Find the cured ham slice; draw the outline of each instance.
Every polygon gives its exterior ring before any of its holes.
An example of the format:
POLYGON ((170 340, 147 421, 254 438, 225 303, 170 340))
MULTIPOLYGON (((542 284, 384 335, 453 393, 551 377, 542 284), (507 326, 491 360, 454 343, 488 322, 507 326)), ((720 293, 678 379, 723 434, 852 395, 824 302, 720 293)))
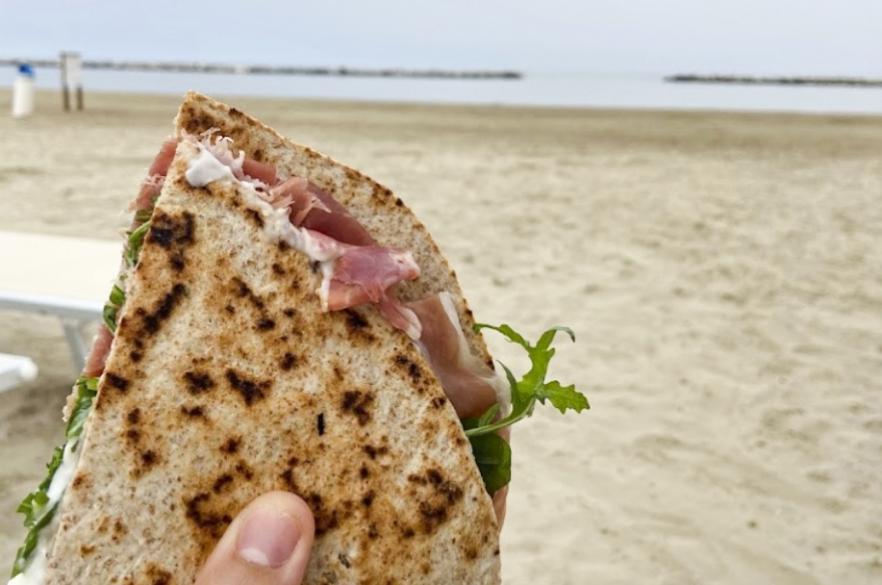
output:
POLYGON ((460 418, 479 417, 498 400, 496 373, 470 352, 460 326, 452 300, 448 293, 439 293, 407 305, 418 317, 423 329, 418 343, 460 418))
POLYGON ((320 199, 311 191, 309 182, 305 179, 297 177, 293 177, 277 185, 272 187, 265 198, 276 208, 289 208, 289 217, 292 223, 297 226, 301 226, 306 218, 314 208, 327 212, 331 212, 320 199))
POLYGON ((110 350, 113 339, 112 333, 102 324, 93 340, 91 348, 84 367, 83 374, 90 377, 100 376, 103 372, 106 360, 110 350))
POLYGON ((158 175, 165 176, 167 173, 176 152, 177 140, 167 140, 162 145, 160 150, 154 159, 148 171, 148 176, 158 175))
POLYGON ((422 325, 416 313, 405 305, 392 296, 388 295, 375 305, 377 308, 390 325, 404 332, 413 340, 418 340, 422 334, 422 325))
POLYGON ((129 205, 129 211, 138 211, 150 208, 157 197, 158 197, 164 183, 164 176, 160 175, 153 175, 146 178, 143 182, 137 198, 129 205))
POLYGON ((379 246, 349 246, 343 254, 335 261, 327 293, 327 310, 338 310, 366 303, 379 303, 386 295, 387 289, 401 281, 416 279, 420 273, 419 269, 410 252, 403 252, 379 246))
POLYGON ((278 181, 276 169, 271 165, 246 158, 242 164, 242 173, 247 176, 260 181, 269 186, 274 186, 278 181))
POLYGON ((269 189, 268 200, 275 208, 288 208, 291 223, 306 230, 325 257, 330 249, 337 248, 331 269, 325 275, 320 292, 324 310, 340 310, 362 304, 386 302, 384 315, 388 315, 394 325, 418 337, 419 329, 412 314, 387 298, 387 290, 399 282, 417 278, 420 272, 412 254, 378 245, 369 233, 330 195, 303 178, 293 177, 269 189))
POLYGON ((338 202, 332 196, 310 182, 308 189, 310 194, 318 200, 321 205, 315 205, 304 217, 301 226, 323 233, 341 242, 355 246, 366 246, 377 245, 376 241, 360 223, 338 202))

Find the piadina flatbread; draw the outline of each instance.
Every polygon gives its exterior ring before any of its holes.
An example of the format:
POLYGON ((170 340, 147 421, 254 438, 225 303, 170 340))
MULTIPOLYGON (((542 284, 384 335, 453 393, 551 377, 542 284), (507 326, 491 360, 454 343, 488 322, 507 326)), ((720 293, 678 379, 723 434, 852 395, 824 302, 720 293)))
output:
POLYGON ((174 139, 165 145, 140 196, 119 279, 105 311, 105 324, 66 410, 67 442, 56 451, 46 482, 21 505, 30 530, 15 565, 14 585, 188 585, 234 516, 255 497, 271 490, 288 490, 305 498, 316 518, 316 541, 304 584, 492 584, 500 582, 499 522, 459 418, 479 415, 501 395, 491 360, 453 272, 424 226, 393 192, 357 171, 287 139, 239 110, 190 92, 178 112, 174 139))

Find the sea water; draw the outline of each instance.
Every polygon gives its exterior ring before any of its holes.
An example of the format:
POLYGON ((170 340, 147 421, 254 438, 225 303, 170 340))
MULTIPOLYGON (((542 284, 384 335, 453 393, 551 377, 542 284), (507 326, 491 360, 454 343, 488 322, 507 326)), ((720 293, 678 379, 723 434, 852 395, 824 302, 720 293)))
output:
MULTIPOLYGON (((214 74, 86 70, 82 73, 86 94, 91 90, 127 92, 180 94, 189 89, 222 96, 239 95, 319 99, 466 104, 491 104, 582 107, 676 109, 699 109, 882 114, 882 88, 781 86, 756 86, 680 83, 665 82, 661 74, 639 73, 570 73, 526 72, 520 80, 477 80, 214 74)), ((55 69, 37 70, 37 88, 59 89, 59 72, 55 69)), ((15 73, 13 68, 0 68, 0 87, 11 87, 15 73)))

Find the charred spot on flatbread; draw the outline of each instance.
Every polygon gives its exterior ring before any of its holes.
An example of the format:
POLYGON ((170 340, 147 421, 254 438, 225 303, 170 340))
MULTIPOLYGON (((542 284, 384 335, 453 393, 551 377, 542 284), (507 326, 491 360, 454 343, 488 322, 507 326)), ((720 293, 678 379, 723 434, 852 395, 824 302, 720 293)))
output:
POLYGON ((205 413, 204 407, 199 405, 195 406, 187 406, 183 405, 180 407, 180 411, 184 417, 191 419, 196 419, 207 420, 207 417, 205 413))
POLYGON ((151 564, 147 569, 145 573, 146 581, 146 585, 173 585, 173 577, 171 572, 162 568, 155 564, 151 564))
POLYGON ((186 518, 200 531, 204 532, 216 539, 220 537, 232 520, 231 514, 211 509, 210 494, 204 492, 183 500, 186 518))
POLYGON ((258 228, 264 228, 264 222, 263 218, 258 211, 250 208, 246 210, 246 217, 258 228))
POLYGON ((338 510, 329 506, 317 492, 311 492, 304 498, 313 514, 315 521, 315 535, 321 535, 338 527, 340 520, 340 514, 338 510))
POLYGON ((268 317, 261 317, 256 321, 255 327, 260 331, 267 331, 275 328, 275 320, 268 317))
POLYGON ((132 471, 132 475, 137 478, 142 476, 152 471, 161 461, 160 456, 156 450, 152 448, 147 448, 142 450, 136 451, 132 471))
POLYGON ((371 421, 371 413, 375 398, 374 394, 370 391, 354 390, 348 390, 343 393, 341 404, 341 409, 344 413, 354 415, 358 422, 362 427, 371 421))
POLYGON ((232 475, 228 473, 224 473, 215 480, 212 486, 212 490, 215 494, 219 494, 228 488, 229 484, 233 483, 234 479, 232 475))
POLYGON ((187 293, 187 287, 182 283, 176 283, 159 301, 154 307, 152 311, 148 311, 142 307, 135 308, 135 314, 141 319, 141 327, 138 335, 147 337, 156 334, 160 329, 162 325, 171 315, 173 311, 187 293))
POLYGON ((105 383, 111 387, 124 393, 128 390, 130 384, 129 380, 122 376, 111 372, 105 372, 104 377, 105 383))
POLYGON ((289 352, 285 352, 280 361, 280 368, 284 371, 288 371, 292 369, 296 366, 298 362, 297 358, 293 353, 289 352))
POLYGON ((71 487, 74 489, 84 489, 90 487, 92 482, 89 474, 85 472, 77 473, 71 483, 71 487))
POLYGON ((239 450, 241 439, 234 437, 230 437, 220 446, 220 451, 227 454, 235 454, 239 450))
POLYGON ((429 468, 422 474, 412 474, 408 476, 408 481, 417 486, 418 497, 419 501, 418 508, 421 528, 425 534, 431 534, 442 524, 447 521, 452 509, 463 499, 463 488, 444 477, 441 471, 435 468, 429 468))
POLYGON ((234 468, 237 473, 247 480, 253 479, 254 475, 253 469, 245 462, 240 460, 236 464, 234 468))
POLYGON ((413 360, 409 357, 401 353, 399 353, 393 358, 395 366, 407 374, 416 390, 421 393, 423 390, 423 385, 425 376, 420 366, 413 360))
POLYGON ((185 371, 182 377, 186 385, 187 392, 193 395, 198 395, 210 391, 215 387, 215 383, 210 374, 196 370, 185 371))
POLYGON ((264 398, 272 385, 271 380, 253 380, 231 368, 226 370, 225 375, 227 382, 232 389, 239 393, 247 406, 251 406, 254 403, 264 398))
POLYGON ((186 211, 179 215, 166 214, 157 208, 152 217, 150 230, 147 239, 147 243, 157 245, 166 251, 170 267, 177 272, 181 272, 186 266, 185 251, 194 243, 195 223, 193 214, 186 211))

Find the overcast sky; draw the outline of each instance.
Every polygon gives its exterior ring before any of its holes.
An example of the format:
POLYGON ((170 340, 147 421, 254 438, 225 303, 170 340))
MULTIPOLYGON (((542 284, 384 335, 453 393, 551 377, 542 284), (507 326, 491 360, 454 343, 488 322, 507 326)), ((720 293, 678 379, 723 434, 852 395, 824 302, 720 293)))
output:
POLYGON ((882 0, 440 0, 432 3, 419 0, 322 0, 314 3, 291 0, 254 0, 250 2, 173 0, 111 1, 83 0, 0 0, 0 57, 50 57, 62 49, 79 50, 85 58, 192 60, 243 63, 470 68, 511 68, 532 71, 629 72, 666 73, 687 71, 752 73, 869 75, 882 76, 882 0))

